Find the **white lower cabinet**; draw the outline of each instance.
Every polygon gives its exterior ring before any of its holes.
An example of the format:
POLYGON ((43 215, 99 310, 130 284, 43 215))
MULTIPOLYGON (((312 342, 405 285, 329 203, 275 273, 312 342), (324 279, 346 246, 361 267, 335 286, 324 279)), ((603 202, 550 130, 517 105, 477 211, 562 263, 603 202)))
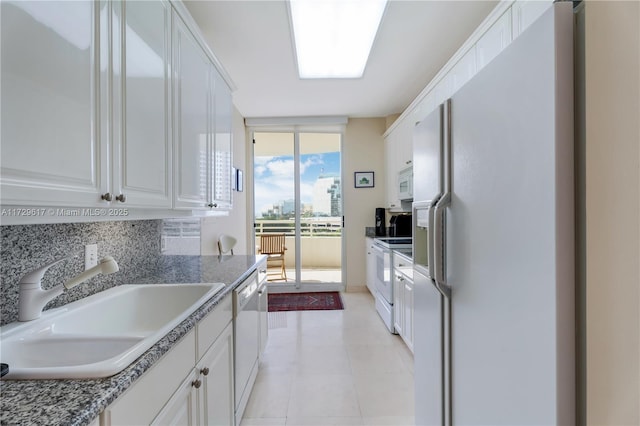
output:
POLYGON ((259 358, 262 359, 264 351, 266 347, 268 338, 268 295, 267 276, 266 261, 258 266, 258 301, 259 323, 259 358))
POLYGON ((404 317, 404 296, 403 298, 404 282, 403 284, 404 279, 402 275, 394 273, 393 280, 393 293, 394 297, 393 304, 394 305, 393 316, 394 327, 397 334, 401 336, 403 335, 404 317))
POLYGON ((234 424, 233 399, 233 334, 232 325, 229 323, 223 332, 183 382, 151 424, 156 425, 216 425, 225 426, 234 424))
POLYGON ((376 293, 375 283, 376 277, 376 258, 375 254, 373 250, 374 239, 369 237, 365 238, 366 268, 366 285, 372 295, 375 297, 376 293))
POLYGON ((151 424, 158 414, 181 386, 187 376, 193 373, 196 348, 196 331, 192 330, 160 360, 133 385, 101 414, 101 426, 118 425, 136 425, 151 424))
POLYGON ((411 260, 394 252, 393 257, 393 267, 394 315, 394 325, 397 332, 402 338, 411 351, 413 352, 414 329, 414 299, 413 266, 411 260))
POLYGON ((199 322, 187 335, 133 385, 100 415, 100 426, 155 424, 153 425, 234 425, 234 372, 232 311, 231 304, 232 298, 230 294, 219 303, 213 311, 199 322))
POLYGON ((406 278, 404 282, 403 295, 404 310, 403 321, 403 332, 402 337, 409 348, 413 353, 414 329, 414 292, 413 290, 414 286, 413 281, 406 278))
POLYGON ((201 424, 206 425, 218 425, 222 426, 234 424, 234 402, 233 398, 234 392, 233 347, 233 327, 230 323, 220 336, 199 362, 197 368, 201 376, 202 385, 198 390, 198 402, 201 424))
POLYGON ((173 425, 194 426, 199 424, 198 417, 198 399, 197 390, 194 385, 199 375, 199 373, 194 369, 180 386, 171 399, 153 421, 151 425, 173 425))

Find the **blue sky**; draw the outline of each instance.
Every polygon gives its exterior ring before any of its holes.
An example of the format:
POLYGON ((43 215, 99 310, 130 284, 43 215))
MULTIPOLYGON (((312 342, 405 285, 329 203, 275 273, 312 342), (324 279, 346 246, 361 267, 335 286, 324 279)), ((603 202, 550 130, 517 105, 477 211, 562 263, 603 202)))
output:
MULTIPOLYGON (((255 209, 256 217, 261 217, 261 213, 272 207, 273 204, 281 200, 294 199, 294 161, 293 156, 263 156, 254 158, 255 198, 255 209)), ((301 197, 303 203, 311 203, 313 186, 319 175, 325 175, 340 176, 340 153, 335 151, 330 153, 308 154, 300 156, 301 184, 301 197)))

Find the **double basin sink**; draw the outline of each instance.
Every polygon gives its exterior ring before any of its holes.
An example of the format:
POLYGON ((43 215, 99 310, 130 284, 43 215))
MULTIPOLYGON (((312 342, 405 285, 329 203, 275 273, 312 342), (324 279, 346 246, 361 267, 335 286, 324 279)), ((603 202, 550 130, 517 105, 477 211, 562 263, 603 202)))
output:
POLYGON ((12 323, 0 329, 0 358, 9 365, 9 374, 2 379, 74 379, 107 377, 120 372, 194 312, 204 303, 224 288, 225 283, 209 284, 161 284, 121 285, 58 308, 45 311, 39 319, 22 323, 12 323))

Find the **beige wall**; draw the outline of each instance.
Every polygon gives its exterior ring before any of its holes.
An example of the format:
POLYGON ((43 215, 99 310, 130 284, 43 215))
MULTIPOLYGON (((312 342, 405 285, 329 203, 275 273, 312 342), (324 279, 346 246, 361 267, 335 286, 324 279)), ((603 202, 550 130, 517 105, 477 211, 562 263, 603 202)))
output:
MULTIPOLYGON (((344 179, 343 192, 343 206, 345 214, 345 260, 347 291, 365 291, 365 227, 374 225, 374 207, 384 207, 385 200, 384 157, 384 139, 382 135, 386 129, 385 118, 358 118, 349 120, 346 126, 343 147, 343 175, 344 179), (375 171, 375 188, 355 189, 353 183, 354 171, 375 171)), ((243 119, 235 110, 234 121, 234 166, 245 170, 245 192, 234 192, 234 203, 233 210, 228 217, 215 217, 203 219, 201 233, 201 251, 203 255, 217 255, 216 243, 219 233, 224 232, 232 235, 238 239, 238 244, 234 252, 238 254, 252 253, 247 241, 250 236, 251 217, 246 196, 252 173, 247 169, 251 155, 243 119)))
POLYGON ((233 191, 233 209, 228 216, 203 218, 201 222, 201 255, 218 255, 217 241, 219 234, 224 233, 231 235, 239 241, 234 249, 234 254, 242 254, 253 253, 253 251, 247 249, 247 189, 247 148, 246 133, 244 123, 244 119, 234 107, 233 126, 233 166, 244 171, 245 181, 245 190, 242 192, 233 191))
POLYGON ((356 118, 350 119, 346 127, 345 138, 343 146, 344 165, 343 204, 345 215, 345 226, 344 233, 346 252, 346 275, 347 291, 365 291, 366 287, 365 246, 365 227, 374 227, 374 211, 376 207, 385 207, 386 180, 384 173, 385 164, 384 155, 384 139, 382 135, 386 129, 386 122, 384 118, 356 118), (374 188, 354 188, 353 177, 355 171, 374 171, 374 188))
POLYGON ((636 1, 587 1, 585 7, 585 114, 586 120, 585 153, 585 212, 586 333, 586 423, 590 425, 640 425, 640 177, 639 173, 640 165, 640 4, 636 1))

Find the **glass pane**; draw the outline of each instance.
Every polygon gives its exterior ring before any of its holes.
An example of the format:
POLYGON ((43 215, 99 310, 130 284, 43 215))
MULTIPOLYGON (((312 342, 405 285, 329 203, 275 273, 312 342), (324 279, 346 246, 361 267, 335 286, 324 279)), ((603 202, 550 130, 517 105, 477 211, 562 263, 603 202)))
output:
POLYGON ((254 133, 254 202, 256 230, 256 252, 261 251, 261 240, 263 236, 279 234, 285 234, 285 249, 284 253, 285 273, 282 270, 282 260, 273 254, 274 260, 268 262, 268 280, 285 283, 285 274, 288 282, 295 282, 295 206, 294 133, 254 133))
POLYGON ((340 134, 322 133, 301 133, 299 137, 300 145, 300 175, 301 229, 301 283, 338 283, 342 282, 341 267, 342 204, 340 134))

